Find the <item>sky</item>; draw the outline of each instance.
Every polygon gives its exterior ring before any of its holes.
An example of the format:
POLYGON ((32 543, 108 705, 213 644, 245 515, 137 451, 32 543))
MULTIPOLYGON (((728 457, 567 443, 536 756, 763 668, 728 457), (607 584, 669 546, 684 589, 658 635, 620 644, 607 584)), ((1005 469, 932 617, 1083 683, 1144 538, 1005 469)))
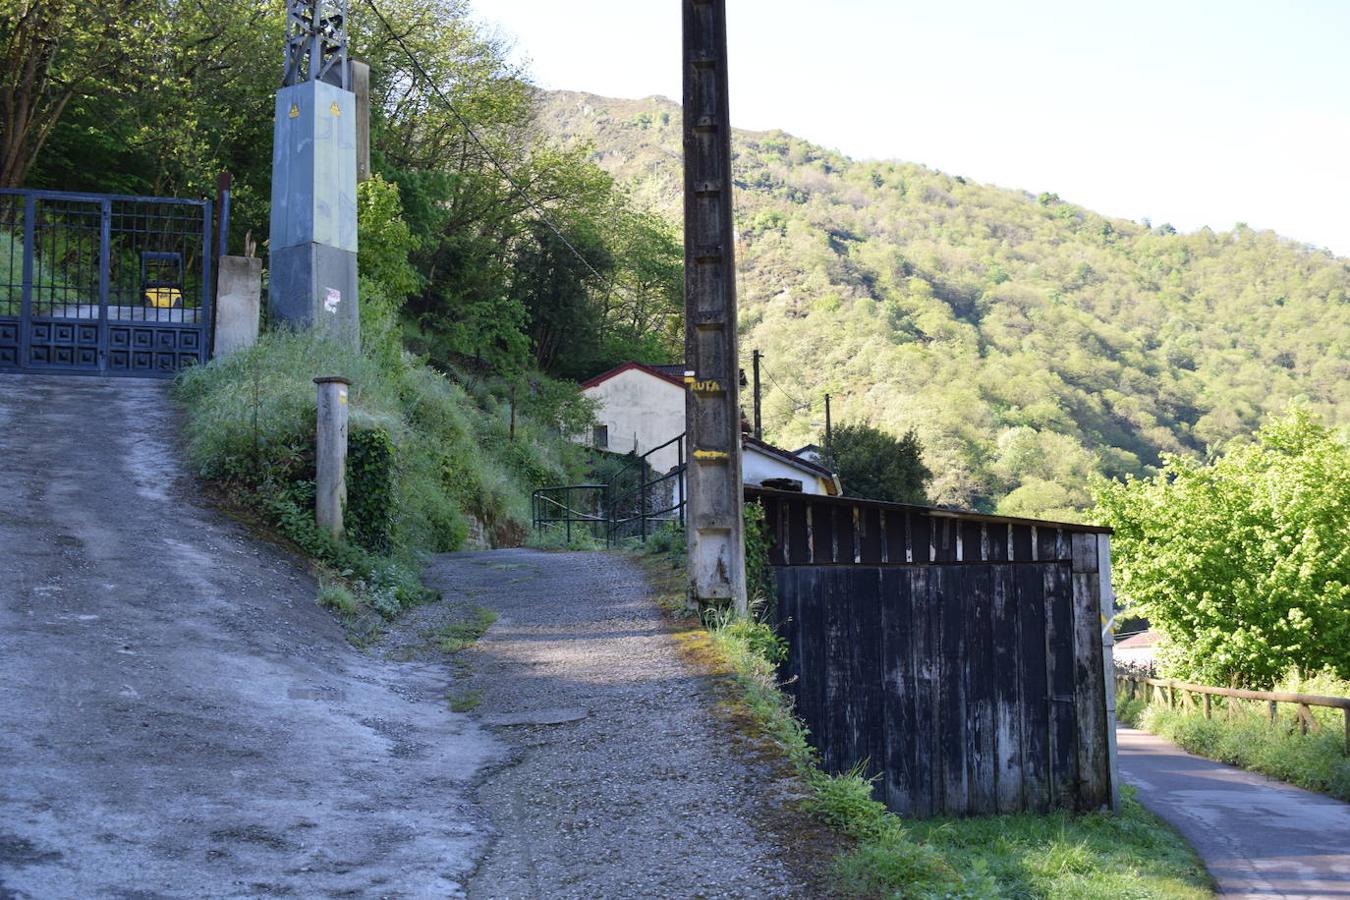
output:
MULTIPOLYGON (((888 0, 728 0, 732 124, 755 131, 777 128, 857 158, 900 159, 1004 187, 1051 193, 1104 214, 1192 230, 1207 225, 1221 231, 1241 222, 1350 256, 1350 0, 1073 0, 888 0)), ((587 91, 612 97, 680 96, 680 3, 675 0, 473 0, 476 17, 513 43, 515 57, 542 88, 587 91)))

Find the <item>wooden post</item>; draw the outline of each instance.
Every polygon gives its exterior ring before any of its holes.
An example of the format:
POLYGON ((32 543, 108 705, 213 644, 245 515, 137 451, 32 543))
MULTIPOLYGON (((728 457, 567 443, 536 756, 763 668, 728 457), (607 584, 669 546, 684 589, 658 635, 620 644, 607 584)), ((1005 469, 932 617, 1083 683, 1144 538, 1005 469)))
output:
POLYGON ((1203 708, 1204 716, 1207 720, 1212 718, 1212 698, 1210 694, 1206 693, 1203 696, 1203 708))
POLYGON ((1072 647, 1074 716, 1077 732, 1072 741, 1077 753, 1077 808, 1083 812, 1113 804, 1110 758, 1114 721, 1114 692, 1109 689, 1108 630, 1103 628, 1107 606, 1102 597, 1099 535, 1075 532, 1071 537, 1071 581, 1072 633, 1054 635, 1054 639, 1068 643, 1072 647))
POLYGON ((727 53, 726 0, 682 0, 683 27, 686 373, 686 429, 690 446, 688 476, 688 575, 691 596, 699 603, 731 605, 739 615, 747 615, 742 512, 743 503, 734 229, 727 53))
POLYGON ((1343 709, 1345 740, 1345 755, 1350 757, 1350 709, 1343 709))
POLYGON ((1268 701, 1268 712, 1269 720, 1272 725, 1276 724, 1278 715, 1277 710, 1277 703, 1274 701, 1268 701))
POLYGON ((825 419, 825 451, 827 459, 832 458, 832 422, 831 395, 827 393, 824 397, 825 419))
POLYGON ((756 348, 752 353, 752 369, 753 379, 752 383, 753 393, 753 431, 755 438, 762 439, 761 394, 761 380, 760 365, 763 354, 756 348))
POLYGON ((323 376, 313 379, 318 387, 317 403, 316 454, 316 523, 321 530, 338 539, 344 536, 343 515, 347 497, 345 478, 348 430, 348 389, 351 382, 343 376, 323 376))

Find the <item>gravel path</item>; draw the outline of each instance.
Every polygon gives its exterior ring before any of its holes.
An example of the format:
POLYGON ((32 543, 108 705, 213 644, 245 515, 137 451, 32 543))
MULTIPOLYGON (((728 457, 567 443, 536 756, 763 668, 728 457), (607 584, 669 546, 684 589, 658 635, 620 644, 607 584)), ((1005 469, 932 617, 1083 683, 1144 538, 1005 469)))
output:
POLYGON ((1118 729, 1121 775, 1137 788, 1138 802, 1174 826, 1198 852, 1224 896, 1260 898, 1322 898, 1350 896, 1350 804, 1190 754, 1154 735, 1124 727, 1118 729))
POLYGON ((614 555, 508 550, 440 557, 430 569, 429 580, 452 600, 472 601, 495 611, 500 618, 477 646, 459 656, 469 671, 457 683, 472 701, 482 697, 474 715, 509 745, 512 762, 492 772, 477 790, 477 801, 491 812, 498 834, 488 856, 468 885, 470 898, 805 897, 784 861, 784 850, 764 825, 771 813, 772 775, 729 748, 734 741, 714 714, 706 679, 685 665, 637 566, 614 555))
POLYGON ((175 417, 163 382, 0 375, 0 454, 5 478, 0 497, 0 898, 333 897, 456 897, 488 843, 485 817, 469 798, 470 787, 501 748, 467 717, 446 709, 452 673, 446 666, 383 661, 354 651, 331 615, 315 604, 316 587, 302 563, 204 505, 181 473, 175 417))

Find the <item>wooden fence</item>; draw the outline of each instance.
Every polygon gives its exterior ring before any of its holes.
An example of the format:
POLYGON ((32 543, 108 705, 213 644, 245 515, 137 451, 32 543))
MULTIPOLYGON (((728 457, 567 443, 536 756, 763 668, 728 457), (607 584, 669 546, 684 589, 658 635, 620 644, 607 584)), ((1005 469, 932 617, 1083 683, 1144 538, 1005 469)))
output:
POLYGON ((1350 757, 1350 698, 1214 687, 1170 680, 1135 676, 1117 672, 1116 677, 1117 692, 1124 690, 1132 700, 1141 687, 1146 700, 1153 701, 1155 691, 1162 692, 1169 707, 1177 708, 1178 690, 1183 702, 1188 708, 1196 708, 1190 694, 1201 695, 1204 718, 1212 718, 1212 697, 1217 696, 1233 699, 1257 701, 1268 703, 1268 715, 1273 725, 1277 719, 1277 708, 1279 703, 1293 704, 1296 709, 1296 721, 1301 734, 1321 730, 1321 724, 1310 714, 1313 706, 1338 709, 1343 713, 1345 737, 1345 754, 1350 757))
POLYGON ((905 816, 964 815, 1067 809, 1090 810, 1118 802, 1113 773, 1113 716, 1101 627, 1103 579, 1109 596, 1108 529, 959 513, 920 507, 750 489, 746 498, 762 503, 773 539, 770 554, 778 591, 777 616, 790 650, 782 674, 828 770, 840 772, 861 764, 877 781, 877 796, 905 816))

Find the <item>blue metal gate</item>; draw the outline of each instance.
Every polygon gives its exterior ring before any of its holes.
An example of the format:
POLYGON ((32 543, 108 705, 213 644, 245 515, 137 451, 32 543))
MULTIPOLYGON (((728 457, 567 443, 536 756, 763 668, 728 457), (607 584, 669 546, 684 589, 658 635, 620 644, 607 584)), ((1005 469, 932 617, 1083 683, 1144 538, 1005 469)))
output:
POLYGON ((212 201, 0 189, 0 371, 168 377, 187 366, 207 361, 212 294, 212 201))

